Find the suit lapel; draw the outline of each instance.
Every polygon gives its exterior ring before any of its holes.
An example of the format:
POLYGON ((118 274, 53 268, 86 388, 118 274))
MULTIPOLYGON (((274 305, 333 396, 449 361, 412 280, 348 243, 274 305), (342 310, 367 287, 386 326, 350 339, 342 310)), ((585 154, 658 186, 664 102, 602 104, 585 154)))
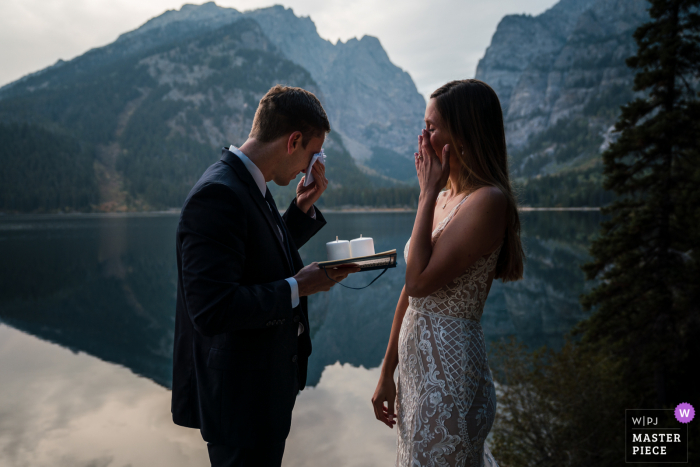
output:
MULTIPOLYGON (((294 272, 293 265, 289 264, 289 261, 283 241, 279 235, 278 225, 271 210, 277 208, 273 206, 268 207, 267 201, 265 200, 252 176, 241 160, 236 155, 224 148, 222 151, 222 156, 221 160, 228 165, 237 173, 238 177, 248 185, 250 196, 261 212, 273 234, 275 238, 288 270, 293 276, 294 272)), ((286 228, 283 223, 279 228, 286 228)))

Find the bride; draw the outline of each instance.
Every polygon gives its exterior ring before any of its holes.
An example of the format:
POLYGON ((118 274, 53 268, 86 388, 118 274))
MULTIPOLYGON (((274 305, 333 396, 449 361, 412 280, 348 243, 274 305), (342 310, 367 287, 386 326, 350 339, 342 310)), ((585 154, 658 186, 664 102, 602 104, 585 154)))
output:
POLYGON ((496 415, 496 395, 487 359, 483 332, 480 323, 484 305, 493 280, 512 281, 522 279, 523 255, 519 234, 520 225, 515 198, 509 181, 505 137, 501 107, 495 92, 486 83, 470 79, 446 83, 432 94, 425 112, 426 127, 419 138, 415 162, 421 191, 415 223, 404 253, 407 264, 405 285, 398 302, 380 378, 372 400, 376 418, 391 427, 398 422, 397 466, 488 466, 496 464, 484 442, 496 415), (394 372, 398 366, 398 388, 394 382, 394 372))

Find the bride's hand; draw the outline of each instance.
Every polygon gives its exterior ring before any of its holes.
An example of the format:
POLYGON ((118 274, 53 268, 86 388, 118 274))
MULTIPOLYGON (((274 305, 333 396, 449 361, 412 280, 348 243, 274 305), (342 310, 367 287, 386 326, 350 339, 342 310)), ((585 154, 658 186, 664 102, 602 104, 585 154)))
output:
POLYGON ((396 424, 395 416, 396 417, 395 411, 396 387, 393 378, 389 377, 381 377, 379 381, 372 399, 372 403, 376 418, 391 428, 396 424))
POLYGON ((419 143, 418 152, 414 154, 417 173, 421 192, 437 196, 448 180, 450 171, 449 160, 449 154, 450 148, 447 143, 442 149, 442 157, 440 158, 435 152, 430 141, 430 133, 424 128, 419 138, 419 143))

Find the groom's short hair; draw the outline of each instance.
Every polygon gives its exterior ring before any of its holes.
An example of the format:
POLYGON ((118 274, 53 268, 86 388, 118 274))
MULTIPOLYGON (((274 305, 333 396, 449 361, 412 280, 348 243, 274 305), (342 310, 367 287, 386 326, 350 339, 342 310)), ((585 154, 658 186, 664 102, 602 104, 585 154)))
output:
POLYGON ((330 125, 326 114, 320 102, 314 94, 301 88, 276 85, 267 92, 260 102, 253 121, 253 125, 249 136, 261 142, 270 142, 295 131, 300 131, 302 135, 302 147, 306 147, 308 143, 312 138, 321 136, 330 132, 330 125))

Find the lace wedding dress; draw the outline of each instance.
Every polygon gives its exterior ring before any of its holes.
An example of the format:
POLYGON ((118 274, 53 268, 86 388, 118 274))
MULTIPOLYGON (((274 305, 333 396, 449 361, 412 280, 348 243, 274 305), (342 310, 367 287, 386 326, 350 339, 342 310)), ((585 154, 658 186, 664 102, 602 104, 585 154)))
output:
MULTIPOLYGON (((397 404, 398 416, 398 445, 396 465, 400 467, 435 466, 465 467, 498 466, 485 444, 485 440, 494 420, 496 408, 496 395, 488 363, 480 320, 502 244, 489 255, 479 259, 455 280, 424 298, 409 298, 409 306, 404 317, 399 338, 399 364, 397 404)), ((466 196, 432 232, 433 246, 465 200, 466 196)), ((405 247, 404 258, 408 258, 410 238, 405 247)))

